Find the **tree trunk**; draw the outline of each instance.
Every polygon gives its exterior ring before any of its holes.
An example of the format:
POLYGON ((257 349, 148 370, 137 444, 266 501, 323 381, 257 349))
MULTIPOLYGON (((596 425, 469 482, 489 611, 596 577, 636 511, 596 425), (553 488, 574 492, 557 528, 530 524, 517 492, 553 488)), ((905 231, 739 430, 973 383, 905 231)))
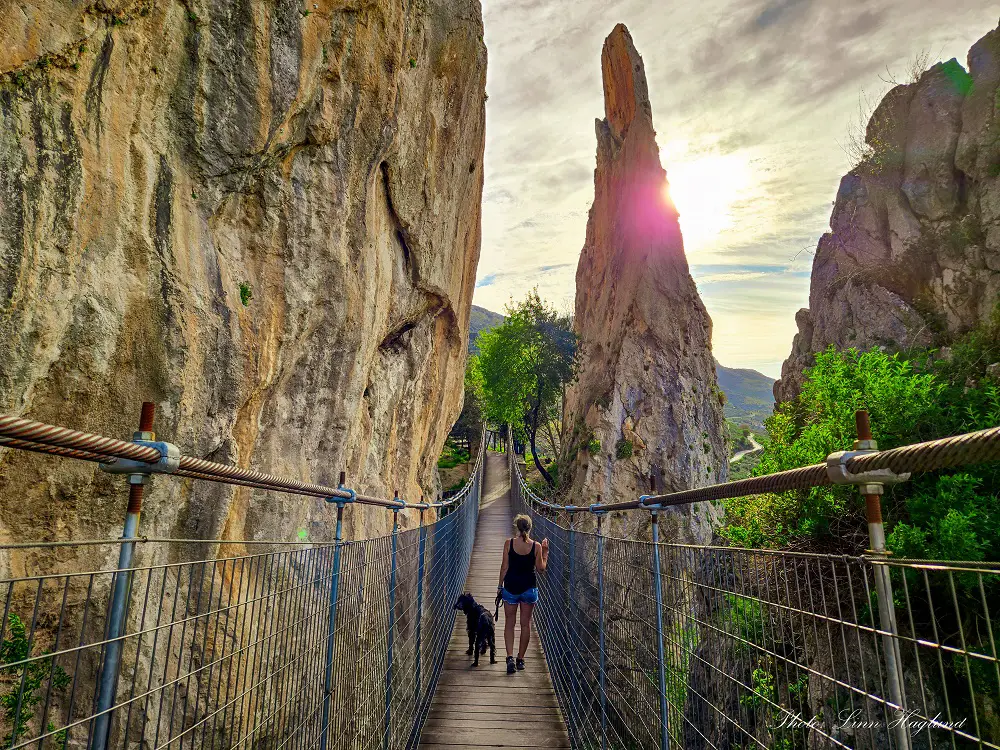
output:
POLYGON ((561 446, 557 444, 557 439, 552 430, 551 423, 546 414, 545 426, 550 445, 554 455, 558 457, 561 453, 561 446))
POLYGON ((540 407, 540 397, 536 402, 532 416, 532 420, 528 431, 533 460, 536 467, 549 487, 554 487, 554 482, 551 476, 542 465, 538 457, 536 449, 536 440, 540 407))

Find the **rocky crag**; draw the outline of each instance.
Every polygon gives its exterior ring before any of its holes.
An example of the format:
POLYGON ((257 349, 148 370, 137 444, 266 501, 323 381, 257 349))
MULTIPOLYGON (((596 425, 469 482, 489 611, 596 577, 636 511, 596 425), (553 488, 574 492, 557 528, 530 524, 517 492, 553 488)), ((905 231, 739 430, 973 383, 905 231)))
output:
MULTIPOLYGON (((664 490, 684 489, 726 479, 727 464, 722 407, 711 350, 711 322, 689 273, 677 213, 668 196, 666 176, 659 159, 643 63, 625 26, 619 24, 607 38, 601 55, 606 117, 596 122, 597 156, 594 200, 576 276, 575 328, 581 339, 582 361, 579 377, 567 392, 563 423, 565 449, 559 469, 574 502, 593 502, 599 493, 607 499, 633 498, 648 491, 650 473, 656 473, 664 490)), ((675 511, 670 535, 673 539, 703 542, 711 538, 717 510, 708 504, 675 511)))
POLYGON ((955 59, 934 66, 913 83, 894 87, 876 108, 867 125, 863 158, 841 181, 830 223, 831 231, 820 238, 813 264, 808 308, 797 312, 798 333, 774 391, 779 402, 795 397, 802 383, 802 370, 813 363, 813 354, 832 345, 838 348, 884 346, 896 350, 945 345, 992 315, 1000 295, 1000 28, 977 42, 969 51, 967 71, 955 59))
MULTIPOLYGON (((66 3, 31 0, 5 8, 0 37, 0 410, 123 438, 135 429, 141 400, 158 403, 157 433, 192 455, 328 484, 344 469, 354 487, 412 498, 437 489, 435 458, 460 407, 470 305, 479 251, 486 57, 479 0, 277 2, 214 0, 66 3)), ((86 463, 0 452, 0 540, 107 537, 121 527, 126 495, 123 484, 86 463)), ((330 538, 329 511, 321 501, 160 478, 146 494, 143 534, 208 538, 330 538)), ((348 526, 354 537, 386 531, 389 513, 351 508, 348 526)))

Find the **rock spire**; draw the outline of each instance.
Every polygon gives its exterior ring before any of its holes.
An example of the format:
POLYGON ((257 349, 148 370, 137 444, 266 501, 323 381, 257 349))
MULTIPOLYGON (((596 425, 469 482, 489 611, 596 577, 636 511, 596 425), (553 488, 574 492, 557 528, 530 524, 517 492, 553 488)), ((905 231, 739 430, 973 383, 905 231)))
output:
MULTIPOLYGON (((578 379, 568 391, 564 412, 562 474, 573 502, 593 502, 599 492, 606 500, 633 498, 648 491, 651 471, 663 490, 683 489, 724 479, 728 473, 722 407, 711 351, 711 322, 688 270, 677 212, 668 195, 666 174, 660 163, 643 63, 625 26, 618 24, 606 40, 601 54, 606 117, 596 122, 597 150, 594 197, 576 276, 575 327, 581 338, 582 364, 578 379)), ((707 542, 717 519, 717 510, 708 507, 682 509, 673 514, 673 539, 707 542)))

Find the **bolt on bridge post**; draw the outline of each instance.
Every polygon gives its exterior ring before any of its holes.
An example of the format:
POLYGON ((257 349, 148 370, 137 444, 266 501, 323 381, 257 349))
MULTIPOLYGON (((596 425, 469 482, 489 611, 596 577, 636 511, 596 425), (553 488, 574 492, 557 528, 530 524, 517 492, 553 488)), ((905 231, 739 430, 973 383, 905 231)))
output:
MULTIPOLYGON (((144 486, 149 477, 149 473, 133 473, 128 475, 129 487, 129 498, 124 525, 117 569, 114 579, 112 600, 106 634, 107 646, 104 660, 100 673, 94 730, 91 746, 93 750, 103 750, 108 745, 115 694, 120 667, 123 643, 120 639, 124 633, 132 575, 131 571, 135 548, 134 540, 137 536, 141 512, 144 486)), ((154 441, 153 425, 155 413, 155 403, 142 402, 139 430, 133 434, 133 440, 154 441)))
MULTIPOLYGON (((659 515, 660 505, 649 506, 651 514, 653 565, 653 583, 655 591, 658 673, 659 681, 659 704, 661 731, 660 742, 661 750, 669 750, 668 713, 666 691, 666 677, 663 618, 662 576, 659 543, 659 515)), ((650 490, 655 495, 657 490, 655 474, 650 474, 650 490)), ((639 498, 641 503, 645 498, 639 498)))
MULTIPOLYGON (((330 722, 330 709, 332 697, 333 661, 335 642, 335 625, 341 562, 341 556, 343 533, 343 517, 345 505, 354 499, 354 491, 347 490, 353 495, 349 498, 328 498, 326 502, 335 502, 337 506, 337 515, 330 589, 324 696, 321 732, 319 750, 326 750, 328 742, 330 722)), ((339 489, 345 489, 346 473, 340 472, 339 489)))
MULTIPOLYGON (((391 541, 391 560, 389 590, 387 641, 387 655, 385 685, 385 700, 383 750, 389 750, 391 743, 391 707, 393 691, 392 678, 394 639, 394 618, 397 572, 397 558, 399 527, 398 514, 400 508, 393 508, 393 527, 391 541)), ((398 491, 394 491, 394 500, 400 502, 398 491)))
MULTIPOLYGON (((887 671, 889 699, 897 707, 893 709, 894 718, 893 727, 897 750, 910 750, 910 736, 904 719, 905 711, 902 683, 901 657, 898 638, 898 628, 893 601, 893 594, 889 568, 885 565, 875 564, 873 572, 877 598, 880 624, 883 631, 883 656, 887 671)), ((880 497, 883 492, 883 484, 872 483, 858 485, 865 501, 871 553, 882 558, 890 554, 886 548, 884 527, 881 510, 880 497)), ((868 411, 858 410, 855 415, 858 440, 854 450, 877 450, 877 444, 873 439, 868 411)))

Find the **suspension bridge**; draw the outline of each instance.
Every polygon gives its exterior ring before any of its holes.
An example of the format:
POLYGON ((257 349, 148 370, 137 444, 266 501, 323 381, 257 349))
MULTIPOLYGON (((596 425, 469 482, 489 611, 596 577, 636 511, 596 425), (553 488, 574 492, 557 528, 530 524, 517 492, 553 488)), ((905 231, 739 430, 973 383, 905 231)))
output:
POLYGON ((466 486, 451 499, 419 502, 363 495, 340 482, 331 487, 185 456, 177 446, 156 439, 150 403, 131 442, 0 414, 0 450, 25 450, 94 463, 127 479, 128 495, 121 538, 1 543, 0 720, 4 747, 160 750, 167 747, 376 749, 489 747, 654 748, 996 748, 1000 750, 1000 668, 992 613, 1000 606, 1000 563, 903 560, 886 551, 880 503, 883 488, 919 472, 1000 460, 1000 428, 889 450, 877 450, 864 414, 859 412, 857 444, 813 466, 709 487, 574 505, 555 505, 531 492, 514 451, 480 451, 466 486), (865 499, 871 548, 862 556, 674 544, 659 539, 660 520, 675 505, 827 485, 854 485, 865 499), (150 481, 218 482, 304 496, 329 507, 330 541, 150 539, 141 533, 143 485, 150 481), (551 547, 526 672, 506 676, 502 659, 472 669, 455 601, 463 590, 492 606, 502 547, 513 512, 528 512, 551 547), (394 518, 392 534, 372 539, 345 539, 343 513, 354 503, 380 509, 394 518), (650 540, 616 539, 609 518, 639 512, 647 517, 650 540), (415 528, 401 528, 400 512, 418 518, 415 528))

